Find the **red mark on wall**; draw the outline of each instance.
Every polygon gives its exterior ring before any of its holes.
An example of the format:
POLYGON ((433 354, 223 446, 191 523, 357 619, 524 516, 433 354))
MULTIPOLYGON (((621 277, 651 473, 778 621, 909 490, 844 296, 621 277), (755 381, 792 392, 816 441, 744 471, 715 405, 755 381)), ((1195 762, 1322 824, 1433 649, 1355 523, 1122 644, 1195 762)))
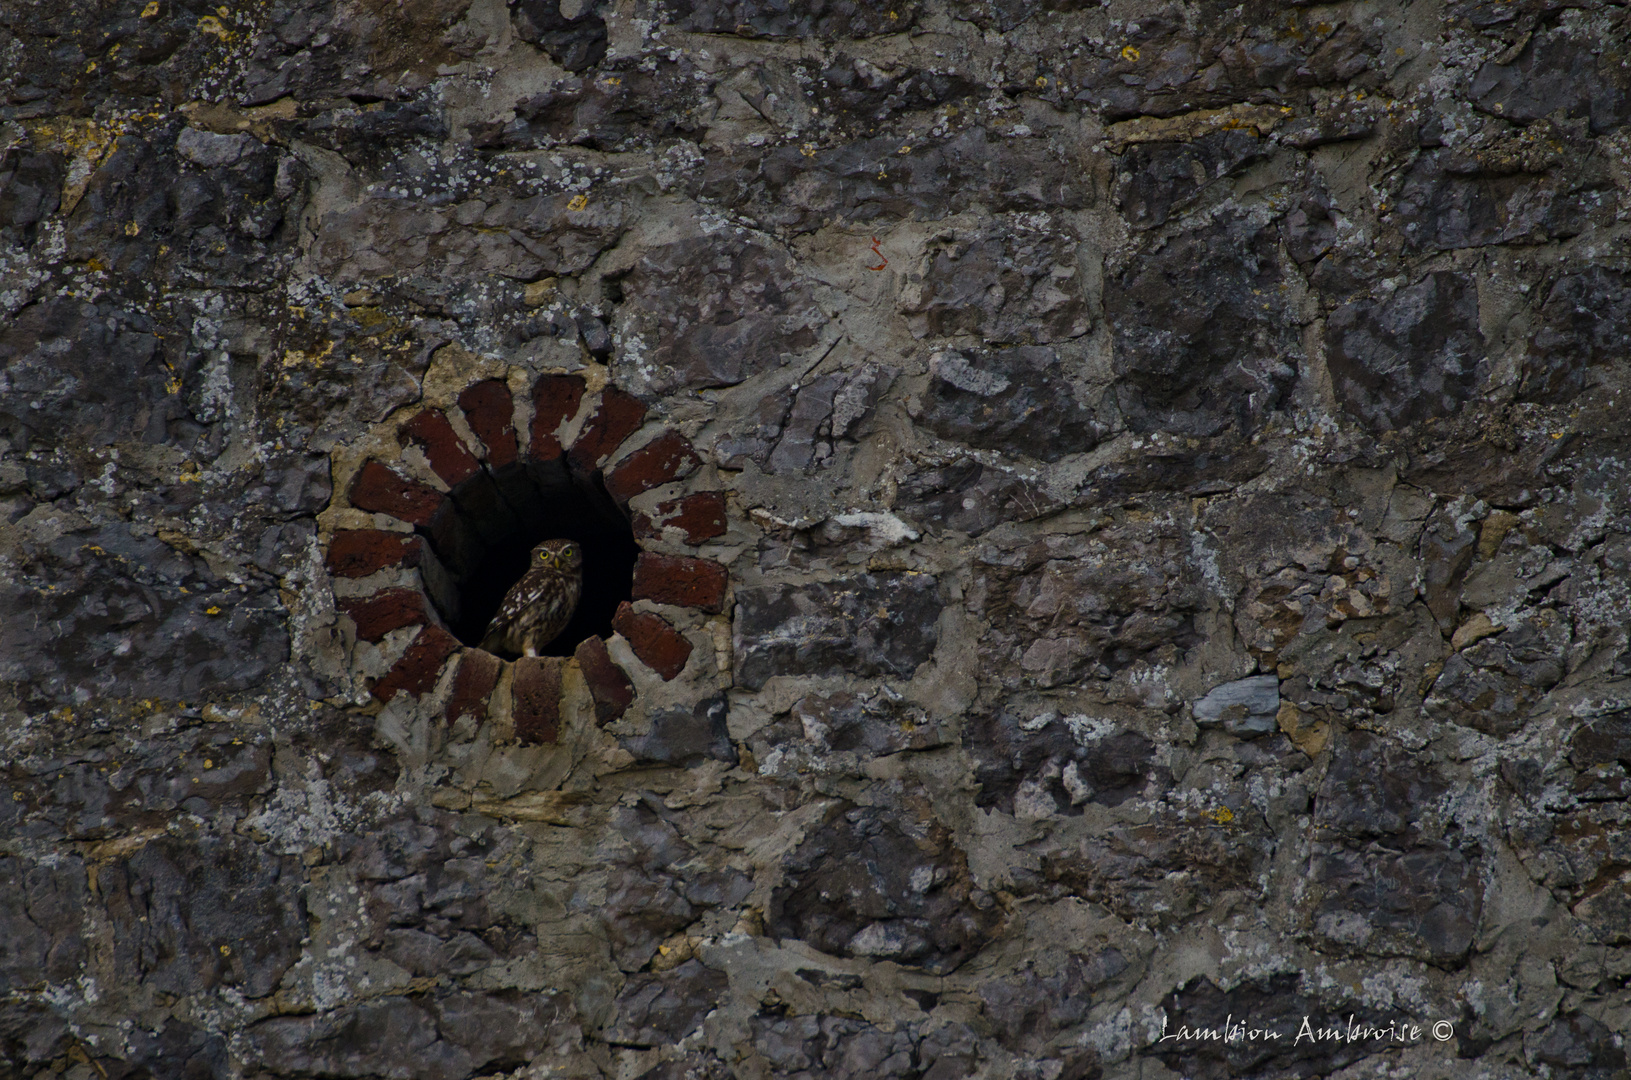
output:
POLYGON ((867 266, 868 269, 874 271, 880 271, 888 265, 887 257, 883 255, 879 247, 880 241, 875 235, 872 239, 871 249, 881 260, 879 264, 875 266, 867 266))

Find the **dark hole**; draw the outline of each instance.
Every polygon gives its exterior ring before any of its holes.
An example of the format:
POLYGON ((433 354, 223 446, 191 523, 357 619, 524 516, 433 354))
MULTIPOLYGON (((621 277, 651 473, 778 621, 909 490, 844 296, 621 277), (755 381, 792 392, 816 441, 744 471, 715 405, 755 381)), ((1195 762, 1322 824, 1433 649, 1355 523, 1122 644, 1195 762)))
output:
POLYGON ((628 520, 606 491, 600 474, 578 475, 559 459, 545 463, 519 463, 475 475, 453 489, 453 498, 424 532, 446 572, 427 567, 427 588, 451 632, 466 646, 479 645, 506 592, 524 576, 532 548, 546 539, 574 540, 583 551, 583 586, 576 613, 561 634, 542 651, 548 656, 568 656, 589 636, 611 637, 611 620, 620 602, 631 600, 632 570, 639 551, 628 520))

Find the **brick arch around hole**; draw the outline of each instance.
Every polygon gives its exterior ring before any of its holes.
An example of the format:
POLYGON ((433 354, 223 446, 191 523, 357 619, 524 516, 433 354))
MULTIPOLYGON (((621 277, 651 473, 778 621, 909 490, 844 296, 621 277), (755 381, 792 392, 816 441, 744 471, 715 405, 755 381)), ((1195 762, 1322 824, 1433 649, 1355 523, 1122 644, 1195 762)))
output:
POLYGON ((505 379, 472 383, 447 408, 424 408, 384 422, 386 441, 400 447, 395 455, 366 459, 336 491, 335 505, 371 516, 371 527, 336 528, 326 540, 325 563, 337 586, 336 607, 353 621, 358 640, 401 649, 370 688, 385 703, 399 695, 440 695, 448 723, 469 715, 479 723, 507 710, 520 742, 553 743, 560 733, 565 668, 577 666, 602 726, 620 717, 634 699, 634 684, 606 648, 609 637, 620 634, 637 660, 668 681, 684 670, 693 646, 663 615, 630 607, 638 599, 715 615, 724 610, 729 582, 724 566, 702 557, 644 550, 652 542, 683 551, 725 534, 724 493, 695 489, 700 459, 683 435, 648 423, 645 404, 609 383, 597 391, 580 373, 541 374, 519 395, 505 379), (578 539, 586 548, 586 588, 580 614, 559 639, 571 645, 569 655, 505 659, 474 646, 504 591, 520 576, 530 545, 556 535, 578 539), (588 565, 614 563, 620 537, 627 539, 626 583, 604 584, 590 603, 588 565), (646 512, 630 511, 630 500, 672 484, 646 512), (495 562, 520 558, 519 566, 494 568, 495 562))

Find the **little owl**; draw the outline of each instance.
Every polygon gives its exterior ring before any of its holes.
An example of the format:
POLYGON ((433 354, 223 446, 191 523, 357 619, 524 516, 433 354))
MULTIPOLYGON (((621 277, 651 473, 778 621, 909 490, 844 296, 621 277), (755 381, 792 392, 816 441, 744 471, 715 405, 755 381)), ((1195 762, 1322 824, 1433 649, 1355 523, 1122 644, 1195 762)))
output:
POLYGON ((542 542, 532 550, 528 571, 507 593, 481 641, 481 648, 490 652, 504 652, 535 656, 561 633, 573 616, 580 597, 582 581, 582 553, 578 545, 570 540, 556 539, 542 542))

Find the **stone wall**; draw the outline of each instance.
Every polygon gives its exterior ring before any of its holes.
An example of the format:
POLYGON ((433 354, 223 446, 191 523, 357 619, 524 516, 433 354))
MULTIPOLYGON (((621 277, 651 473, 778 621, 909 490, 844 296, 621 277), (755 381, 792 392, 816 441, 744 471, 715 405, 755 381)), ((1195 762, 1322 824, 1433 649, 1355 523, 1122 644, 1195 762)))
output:
POLYGON ((1631 1000, 1631 409, 1631 11, 1608 0, 1364 0, 1322 5, 1124 0, 152 0, 0 0, 0 1074, 112 1078, 1140 1078, 1626 1075, 1631 1000), (510 661, 471 647, 502 561, 544 535, 570 535, 620 567, 556 655, 510 661), (1305 1017, 1321 1030, 1371 1024, 1414 1037, 1293 1039, 1305 1017), (1283 1038, 1202 1039, 1233 1019, 1283 1038))

